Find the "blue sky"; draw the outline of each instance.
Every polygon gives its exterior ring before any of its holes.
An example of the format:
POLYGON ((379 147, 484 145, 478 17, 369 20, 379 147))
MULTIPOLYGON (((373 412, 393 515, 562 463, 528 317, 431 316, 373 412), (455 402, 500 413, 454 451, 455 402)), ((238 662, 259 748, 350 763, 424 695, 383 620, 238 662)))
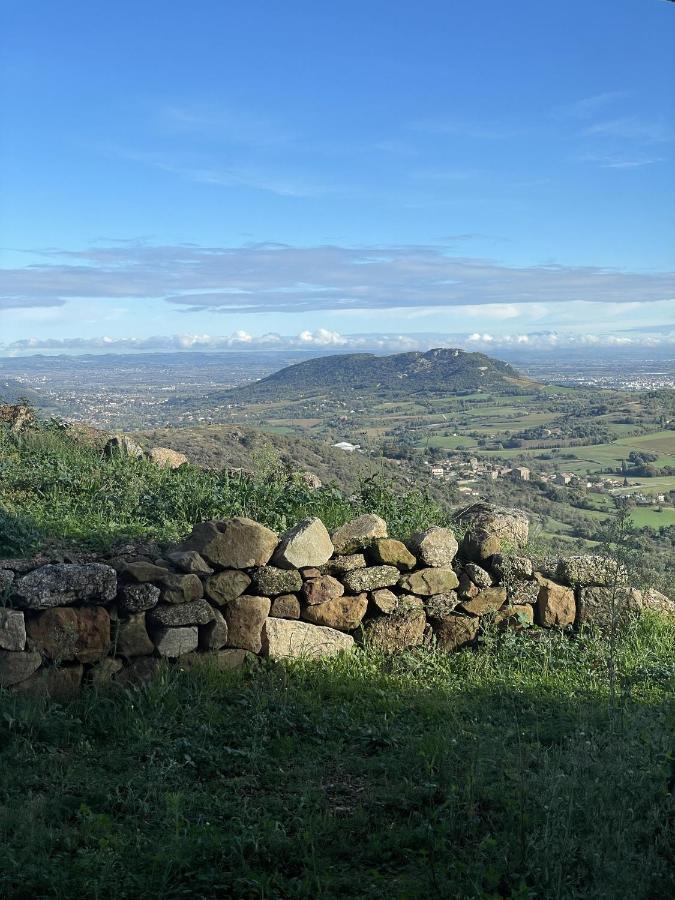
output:
POLYGON ((144 346, 414 346, 434 338, 485 346, 506 342, 597 341, 675 341, 675 5, 659 0, 424 2, 184 2, 4 0, 1 15, 0 351, 144 346))

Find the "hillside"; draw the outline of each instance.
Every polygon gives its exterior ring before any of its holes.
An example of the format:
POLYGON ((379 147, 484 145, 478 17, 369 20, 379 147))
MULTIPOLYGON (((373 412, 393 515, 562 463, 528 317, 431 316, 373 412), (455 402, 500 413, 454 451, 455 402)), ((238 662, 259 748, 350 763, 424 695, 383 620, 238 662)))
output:
POLYGON ((434 349, 425 353, 413 352, 382 356, 367 353, 330 356, 312 359, 287 367, 252 384, 236 388, 221 395, 239 403, 267 400, 275 401, 313 396, 326 392, 335 395, 376 393, 379 398, 386 396, 413 395, 418 393, 437 394, 468 393, 487 389, 514 392, 524 388, 532 389, 535 385, 508 364, 479 353, 472 353, 457 349, 434 349))

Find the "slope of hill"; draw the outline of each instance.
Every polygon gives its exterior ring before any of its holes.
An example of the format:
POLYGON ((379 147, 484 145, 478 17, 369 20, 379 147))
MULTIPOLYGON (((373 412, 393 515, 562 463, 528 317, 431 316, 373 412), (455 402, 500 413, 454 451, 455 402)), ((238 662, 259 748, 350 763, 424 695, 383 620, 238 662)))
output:
POLYGON ((305 361, 285 368, 255 383, 234 389, 222 395, 240 403, 270 400, 294 399, 329 392, 333 395, 356 393, 362 394, 377 393, 377 397, 417 394, 448 394, 460 392, 472 392, 486 389, 516 392, 521 389, 532 389, 536 385, 508 364, 479 353, 472 353, 457 349, 434 349, 425 353, 413 352, 382 356, 364 353, 321 357, 305 361))

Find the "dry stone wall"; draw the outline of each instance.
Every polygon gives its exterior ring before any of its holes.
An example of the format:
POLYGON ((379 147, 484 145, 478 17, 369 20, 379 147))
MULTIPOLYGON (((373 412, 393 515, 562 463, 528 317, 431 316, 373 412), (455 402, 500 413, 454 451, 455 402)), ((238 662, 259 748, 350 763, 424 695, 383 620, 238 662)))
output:
POLYGON ((347 652, 362 644, 389 653, 420 646, 445 652, 472 645, 486 628, 575 628, 584 623, 604 628, 625 614, 651 608, 674 614, 675 603, 656 591, 641 592, 629 586, 626 573, 613 560, 597 556, 579 556, 536 563, 526 555, 527 519, 519 512, 477 503, 461 513, 465 531, 460 543, 451 530, 435 526, 401 541, 389 536, 386 522, 376 515, 362 515, 330 534, 319 518, 304 519, 282 536, 247 518, 198 523, 183 544, 168 550, 162 558, 119 558, 105 562, 0 560, 0 688, 58 695, 74 693, 83 682, 128 684, 150 678, 163 658, 190 667, 205 654, 220 668, 238 667, 261 656, 276 659, 347 652))

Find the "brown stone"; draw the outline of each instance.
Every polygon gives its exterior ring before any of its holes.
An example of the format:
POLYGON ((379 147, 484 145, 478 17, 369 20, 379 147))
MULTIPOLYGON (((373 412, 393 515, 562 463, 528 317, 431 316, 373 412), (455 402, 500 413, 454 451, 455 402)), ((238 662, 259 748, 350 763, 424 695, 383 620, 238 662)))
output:
POLYGON ((248 650, 256 654, 260 652, 262 644, 262 627, 269 613, 271 606, 270 598, 251 596, 243 596, 230 601, 224 608, 224 613, 228 628, 228 646, 248 650))
POLYGON ((399 602, 399 597, 390 590, 386 588, 371 591, 370 598, 372 603, 376 610, 381 613, 388 614, 392 613, 398 606, 399 602))
POLYGON ((302 594, 307 604, 311 605, 324 603, 341 597, 344 593, 344 585, 330 575, 325 575, 305 581, 302 587, 302 594))
POLYGON ((236 570, 227 570, 218 573, 210 577, 206 582, 205 591, 208 598, 218 605, 222 606, 237 598, 247 590, 251 583, 251 578, 244 572, 236 570))
POLYGON ((479 593, 480 589, 469 577, 465 572, 462 572, 459 577, 458 596, 463 600, 469 600, 475 597, 479 593))
POLYGON ((166 573, 162 582, 162 599, 165 603, 174 604, 184 604, 200 600, 203 596, 203 586, 199 577, 195 574, 178 575, 178 574, 166 573))
POLYGON ((506 588, 502 586, 492 587, 482 589, 474 598, 462 602, 461 607, 464 611, 474 616, 480 616, 495 612, 501 608, 507 600, 507 592, 506 588))
POLYGON ((16 652, 0 650, 0 687, 8 687, 16 684, 30 677, 39 667, 42 661, 41 653, 34 651, 16 652))
POLYGON ((27 693, 37 696, 46 696, 62 700, 69 699, 76 696, 80 689, 83 673, 83 666, 79 664, 65 666, 54 666, 44 667, 29 678, 15 685, 13 690, 27 693))
POLYGON ((301 610, 300 602, 298 598, 295 594, 285 594, 277 597, 272 601, 271 607, 269 615, 272 617, 296 620, 300 618, 301 610))
POLYGON ((331 656, 344 651, 351 651, 354 647, 354 639, 346 633, 333 629, 304 622, 273 618, 268 618, 264 625, 262 639, 262 654, 272 659, 331 656))
POLYGON ((94 662, 107 655, 110 645, 110 617, 107 611, 101 607, 85 608, 58 607, 45 610, 27 621, 27 634, 37 649, 49 659, 63 661, 74 660, 85 663, 94 662))
POLYGON ((188 463, 188 458, 183 454, 170 448, 154 447, 148 451, 147 456, 149 460, 161 468, 176 469, 188 463))
POLYGON ((130 616, 127 620, 119 622, 117 634, 116 651, 119 655, 127 658, 150 655, 154 652, 154 645, 149 636, 146 625, 146 617, 144 611, 130 616))
POLYGON ((114 677, 123 667, 123 661, 115 657, 105 657, 93 666, 89 672, 88 678, 93 685, 101 686, 110 683, 114 677))
POLYGON ((449 568, 457 553, 458 545, 453 532, 449 529, 438 526, 433 526, 426 530, 412 535, 407 543, 411 550, 423 565, 430 567, 449 568))
POLYGON ((307 606, 303 613, 303 619, 313 624, 332 628, 342 631, 351 631, 357 628, 361 622, 366 612, 368 604, 368 596, 366 592, 358 595, 341 596, 315 605, 307 606))
POLYGON ((435 627, 436 645, 439 650, 450 652, 454 651, 471 642, 476 638, 479 628, 479 619, 451 613, 437 621, 435 627))
POLYGON ((402 589, 411 593, 422 596, 430 596, 436 594, 447 593, 457 588, 459 581, 455 572, 452 568, 430 567, 402 576, 398 583, 402 589))
POLYGON ((335 556, 322 567, 320 574, 340 575, 352 570, 366 567, 367 563, 364 554, 360 553, 344 555, 335 556))
POLYGON ((495 623, 503 628, 512 628, 518 630, 528 627, 534 624, 534 609, 532 605, 528 604, 512 604, 498 611, 495 615, 495 623))
POLYGON ((374 514, 364 514, 338 528, 332 535, 332 540, 337 554, 351 554, 361 551, 369 546, 378 538, 384 538, 388 536, 387 524, 382 518, 374 514))
POLYGON ((402 650, 421 645, 424 637, 426 619, 423 609, 418 608, 400 609, 387 616, 376 617, 365 623, 361 631, 361 639, 368 646, 376 650, 391 652, 402 650))
POLYGON ((21 611, 0 607, 0 649, 15 651, 23 651, 26 643, 26 632, 24 615, 21 611))
POLYGON ((414 568, 417 563, 417 559, 408 549, 403 542, 389 538, 381 538, 375 540, 368 549, 368 553, 373 563, 377 565, 392 565, 403 571, 408 571, 414 568))
POLYGON ((536 619, 538 624, 547 627, 566 627, 574 624, 576 616, 576 608, 575 595, 573 589, 559 584, 542 576, 537 576, 537 580, 540 585, 536 607, 536 619))
POLYGON ((208 563, 223 569, 243 569, 267 565, 278 544, 278 536, 265 526, 245 517, 238 517, 221 522, 206 522, 195 525, 191 534, 181 546, 180 550, 196 550, 208 563))
POLYGON ((199 649, 203 651, 217 651, 224 647, 227 643, 228 635, 228 630, 226 622, 222 614, 216 609, 211 608, 211 621, 199 627, 199 649))

